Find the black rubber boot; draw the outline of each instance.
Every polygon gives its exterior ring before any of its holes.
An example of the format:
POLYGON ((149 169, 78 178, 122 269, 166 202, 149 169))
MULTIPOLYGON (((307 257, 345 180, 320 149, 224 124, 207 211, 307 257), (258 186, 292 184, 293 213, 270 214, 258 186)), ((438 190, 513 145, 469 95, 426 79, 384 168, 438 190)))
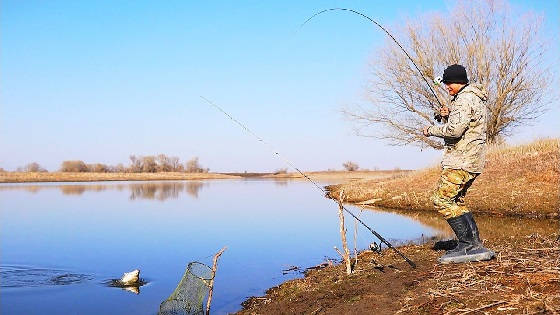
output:
POLYGON ((481 245, 482 247, 482 243, 480 240, 478 228, 471 212, 467 212, 469 213, 464 214, 465 217, 467 221, 468 221, 471 228, 474 242, 481 245))
POLYGON ((494 252, 484 248, 479 238, 478 229, 471 213, 467 213, 460 216, 448 219, 447 221, 457 236, 458 242, 457 248, 447 251, 445 255, 441 256, 438 260, 441 264, 455 263, 459 263, 477 261, 488 260, 494 257, 494 252))

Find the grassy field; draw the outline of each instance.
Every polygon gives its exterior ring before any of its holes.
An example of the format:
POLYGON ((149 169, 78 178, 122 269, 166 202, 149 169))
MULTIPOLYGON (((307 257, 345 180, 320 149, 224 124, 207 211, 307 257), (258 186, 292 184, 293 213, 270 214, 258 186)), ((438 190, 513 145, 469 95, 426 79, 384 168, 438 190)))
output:
MULTIPOLYGON (((0 183, 46 182, 86 182, 109 181, 138 181, 183 180, 222 179, 261 178, 274 179, 303 179, 300 173, 271 174, 273 173, 194 173, 172 172, 150 173, 120 173, 66 172, 0 172, 0 183)), ((312 179, 319 182, 345 182, 358 180, 387 179, 406 173, 408 171, 355 171, 351 172, 343 171, 323 171, 306 173, 312 179)))
MULTIPOLYGON (((560 156, 559 139, 543 139, 527 144, 515 146, 502 146, 492 147, 487 154, 487 163, 484 171, 476 180, 468 192, 466 200, 467 205, 473 212, 477 212, 504 215, 514 215, 555 218, 559 217, 560 201, 560 156)), ((366 180, 328 186, 330 196, 337 197, 342 189, 347 202, 358 203, 393 209, 435 211, 430 199, 431 194, 435 189, 441 170, 439 166, 436 166, 416 171, 388 180, 384 179, 366 180)))

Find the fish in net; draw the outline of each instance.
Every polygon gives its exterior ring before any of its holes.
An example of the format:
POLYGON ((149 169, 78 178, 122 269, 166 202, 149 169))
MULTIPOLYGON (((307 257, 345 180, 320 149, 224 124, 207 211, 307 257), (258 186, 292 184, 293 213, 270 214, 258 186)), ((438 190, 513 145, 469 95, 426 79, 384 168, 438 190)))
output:
POLYGON ((204 299, 209 293, 212 277, 212 269, 208 266, 199 262, 191 262, 188 265, 183 276, 178 284, 176 288, 168 298, 160 304, 159 314, 164 315, 169 315, 204 314, 204 309, 203 305, 204 299))

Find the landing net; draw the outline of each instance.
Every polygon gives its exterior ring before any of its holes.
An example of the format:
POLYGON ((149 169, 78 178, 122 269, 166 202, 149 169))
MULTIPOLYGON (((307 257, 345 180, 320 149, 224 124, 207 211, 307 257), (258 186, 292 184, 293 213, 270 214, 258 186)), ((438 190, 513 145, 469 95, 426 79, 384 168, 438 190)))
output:
POLYGON ((187 267, 184 274, 176 288, 170 296, 166 300, 161 303, 159 313, 157 314, 168 315, 204 314, 204 298, 208 295, 210 287, 210 283, 212 276, 212 271, 210 267, 200 262, 190 262, 187 267))

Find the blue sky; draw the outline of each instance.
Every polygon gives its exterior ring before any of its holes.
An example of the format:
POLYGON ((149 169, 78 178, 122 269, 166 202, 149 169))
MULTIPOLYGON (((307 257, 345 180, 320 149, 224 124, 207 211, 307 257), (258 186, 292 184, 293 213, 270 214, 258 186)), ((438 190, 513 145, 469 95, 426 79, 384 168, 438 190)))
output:
MULTIPOLYGON (((163 153, 187 159, 197 155, 204 165, 215 171, 269 171, 285 166, 269 151, 199 98, 200 94, 214 101, 271 143, 287 158, 304 170, 340 168, 343 161, 352 160, 367 168, 416 168, 435 163, 442 152, 411 147, 391 147, 378 140, 354 136, 351 122, 345 121, 338 111, 344 106, 363 102, 364 86, 368 76, 367 64, 376 48, 385 43, 383 34, 360 19, 347 14, 328 14, 299 29, 299 25, 317 10, 332 7, 348 7, 363 11, 390 28, 406 17, 432 10, 445 10, 450 3, 441 1, 237 1, 0 1, 0 167, 11 170, 34 160, 50 170, 56 170, 62 160, 79 159, 89 162, 128 163, 129 154, 145 155, 163 153)), ((557 125, 560 115, 557 104, 532 127, 518 129, 511 142, 527 141, 540 136, 560 136, 557 125)), ((547 30, 558 40, 560 1, 514 1, 515 6, 544 13, 547 30)), ((551 51, 560 51, 557 40, 551 44, 551 51)))

